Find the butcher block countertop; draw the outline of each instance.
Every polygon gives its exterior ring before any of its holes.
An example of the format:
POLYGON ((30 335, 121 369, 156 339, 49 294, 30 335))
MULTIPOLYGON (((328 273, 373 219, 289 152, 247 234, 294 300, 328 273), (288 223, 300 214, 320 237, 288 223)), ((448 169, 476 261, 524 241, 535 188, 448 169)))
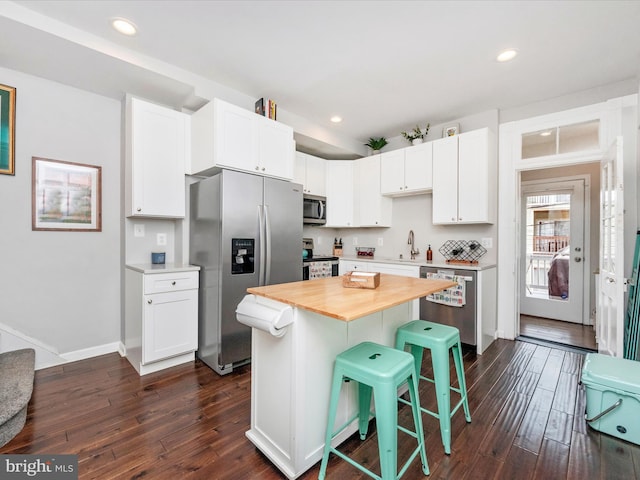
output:
POLYGON ((350 321, 430 294, 456 285, 456 283, 446 280, 425 279, 399 276, 387 274, 380 274, 380 284, 376 289, 354 288, 347 288, 343 287, 341 276, 251 288, 247 289, 248 293, 264 297, 343 321, 350 321))

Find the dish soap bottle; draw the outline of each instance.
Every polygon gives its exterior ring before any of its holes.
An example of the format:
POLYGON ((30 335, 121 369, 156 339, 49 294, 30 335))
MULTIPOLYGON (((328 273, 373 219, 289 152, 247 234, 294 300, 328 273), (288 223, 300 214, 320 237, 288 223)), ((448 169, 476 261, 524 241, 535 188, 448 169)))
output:
POLYGON ((427 251, 426 252, 426 261, 429 263, 433 262, 432 261, 432 255, 433 253, 429 244, 427 251))

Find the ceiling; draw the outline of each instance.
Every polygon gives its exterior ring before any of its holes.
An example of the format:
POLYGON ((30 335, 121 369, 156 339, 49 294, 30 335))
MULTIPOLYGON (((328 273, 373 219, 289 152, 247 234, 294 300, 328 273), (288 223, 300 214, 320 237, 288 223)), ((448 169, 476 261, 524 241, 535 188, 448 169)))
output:
MULTIPOLYGON (((440 124, 482 111, 508 109, 640 77, 640 1, 213 1, 21 0, 0 3, 0 66, 30 73, 117 98, 124 92, 137 93, 178 107, 199 108, 205 100, 198 83, 208 80, 255 99, 262 97, 276 99, 279 108, 335 134, 362 143, 370 137, 394 137, 416 125, 440 124), (135 37, 124 37, 110 27, 112 17, 126 17, 140 29, 135 37), (500 63, 494 59, 503 48, 518 48, 519 54, 512 62, 500 63), (332 124, 328 119, 335 114, 344 118, 341 124, 332 124)), ((321 150, 324 145, 308 135, 308 142, 321 150)))

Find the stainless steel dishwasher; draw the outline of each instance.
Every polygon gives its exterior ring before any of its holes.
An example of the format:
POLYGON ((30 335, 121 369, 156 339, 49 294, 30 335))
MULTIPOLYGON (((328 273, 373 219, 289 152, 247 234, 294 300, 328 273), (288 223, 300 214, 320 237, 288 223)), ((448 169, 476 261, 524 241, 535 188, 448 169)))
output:
POLYGON ((465 280, 465 304, 462 306, 451 306, 433 302, 424 297, 420 299, 420 319, 448 325, 453 326, 459 329, 460 333, 461 342, 467 344, 476 346, 477 342, 477 300, 477 272, 473 270, 467 270, 437 267, 430 267, 422 266, 420 269, 420 278, 428 278, 429 274, 438 274, 456 276, 465 280))

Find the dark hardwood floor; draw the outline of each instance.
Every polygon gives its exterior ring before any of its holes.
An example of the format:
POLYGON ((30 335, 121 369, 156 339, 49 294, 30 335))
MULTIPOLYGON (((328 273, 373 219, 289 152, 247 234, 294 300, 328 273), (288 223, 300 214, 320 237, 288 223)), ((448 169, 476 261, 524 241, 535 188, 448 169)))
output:
POLYGON ((584 349, 597 350, 597 345, 595 339, 595 332, 592 326, 587 326, 579 324, 545 318, 520 314, 520 334, 527 337, 573 346, 584 349))
MULTIPOLYGON (((250 422, 250 367, 246 366, 227 376, 220 377, 199 361, 142 377, 119 355, 111 354, 36 372, 34 394, 28 410, 27 424, 20 434, 0 450, 0 454, 56 453, 61 454, 78 454, 80 479, 279 479, 283 476, 244 436, 250 422)), ((584 422, 585 394, 579 383, 583 354, 518 341, 496 340, 481 357, 467 351, 464 356, 472 423, 467 424, 461 411, 455 414, 452 424, 452 452, 449 457, 443 453, 437 419, 424 415, 427 452, 432 479, 640 479, 640 447, 594 431, 584 422)), ((343 449, 374 470, 378 467, 374 419, 369 437, 362 443, 356 434, 345 442, 343 449)), ((332 455, 327 478, 340 479, 369 478, 332 455)), ((432 387, 424 381, 421 385, 421 400, 427 407, 436 405, 432 387)), ((419 462, 415 460, 403 478, 423 479, 419 462)), ((400 450, 404 454, 414 440, 404 434, 400 434, 400 450)), ((409 408, 402 405, 399 416, 402 423, 411 421, 409 408)), ((299 478, 316 479, 320 467, 316 465, 299 478)), ((423 369, 428 375, 430 359, 427 353, 423 369)))

